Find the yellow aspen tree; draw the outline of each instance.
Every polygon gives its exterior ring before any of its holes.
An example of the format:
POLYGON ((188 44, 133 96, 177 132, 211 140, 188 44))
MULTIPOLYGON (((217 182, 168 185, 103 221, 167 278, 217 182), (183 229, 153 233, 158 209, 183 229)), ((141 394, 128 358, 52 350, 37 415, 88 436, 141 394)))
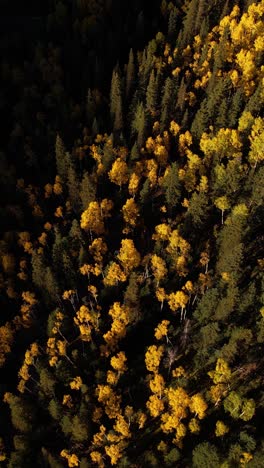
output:
POLYGON ((257 164, 262 162, 264 159, 264 150, 263 152, 264 144, 264 119, 260 117, 259 117, 257 118, 256 118, 252 127, 251 133, 249 137, 250 144, 249 159, 250 164, 254 167, 254 170, 256 168, 257 164))
POLYGON ((114 390, 108 385, 98 385, 96 389, 96 393, 98 400, 99 404, 101 402, 105 409, 105 412, 110 419, 115 419, 121 412, 120 404, 121 402, 121 398, 120 396, 115 394, 114 390))
POLYGON ((144 427, 147 420, 147 417, 145 413, 140 410, 140 411, 137 412, 136 417, 137 422, 139 429, 145 428, 144 427))
POLYGON ((165 261, 160 257, 158 255, 154 254, 151 258, 151 268, 156 281, 157 287, 159 287, 159 284, 160 280, 164 279, 166 276, 168 272, 165 261))
POLYGON ((105 451, 107 455, 108 455, 110 459, 111 465, 116 465, 118 461, 122 456, 122 452, 120 449, 120 448, 119 444, 113 444, 109 446, 105 446, 105 451))
POLYGON ((118 371, 119 376, 120 375, 124 373, 127 369, 126 362, 127 359, 124 352, 122 351, 117 354, 117 355, 112 357, 110 363, 111 361, 111 366, 112 366, 114 370, 118 371))
POLYGON ((53 191, 55 195, 61 195, 63 191, 63 189, 60 176, 56 175, 55 180, 55 182, 53 186, 53 191))
POLYGON ((87 231, 93 232, 98 235, 102 234, 104 231, 104 225, 101 211, 100 206, 98 202, 94 201, 89 203, 87 210, 84 211, 81 216, 81 228, 87 231))
POLYGON ((152 235, 152 239, 154 240, 167 241, 170 237, 171 233, 171 229, 170 226, 164 223, 163 224, 157 225, 155 228, 155 234, 152 235))
POLYGON ((158 395, 160 400, 164 392, 165 387, 165 383, 164 379, 162 375, 156 373, 152 379, 150 380, 149 385, 152 392, 153 393, 158 395))
POLYGON ((208 266, 210 258, 208 253, 205 251, 203 251, 200 256, 199 263, 203 266, 205 267, 205 274, 207 274, 208 270, 208 266))
POLYGON ((47 242, 47 233, 43 232, 41 235, 41 236, 38 237, 38 240, 41 245, 45 246, 47 242))
POLYGON ((114 205, 113 201, 109 199, 103 199, 100 204, 100 206, 101 214, 103 218, 107 218, 111 216, 111 210, 113 209, 114 205))
POLYGON ((165 336, 168 343, 168 328, 170 324, 170 321, 166 320, 163 320, 162 322, 158 324, 158 325, 155 329, 155 338, 158 340, 160 340, 165 336))
POLYGON ((228 199, 226 196, 222 196, 217 198, 214 203, 217 208, 221 210, 221 223, 223 226, 224 216, 224 211, 230 208, 230 204, 228 199))
POLYGON ((126 334, 126 328, 130 321, 130 315, 129 308, 125 306, 122 306, 119 302, 115 302, 109 310, 109 314, 112 318, 111 328, 108 332, 103 335, 103 337, 106 343, 106 346, 101 346, 101 354, 108 356, 110 352, 115 350, 120 339, 124 338, 126 334))
POLYGON ((123 239, 121 242, 121 247, 119 253, 117 257, 120 261, 126 273, 130 273, 133 269, 139 266, 141 258, 139 253, 135 247, 132 239, 123 239))
POLYGON ((96 263, 101 265, 103 262, 104 255, 106 254, 108 249, 106 244, 102 238, 95 238, 92 243, 89 247, 89 251, 93 257, 93 258, 96 263))
POLYGON ((161 310, 163 309, 164 301, 167 297, 166 293, 165 292, 164 288, 157 288, 156 292, 155 294, 157 299, 161 304, 161 310))
POLYGON ((97 463, 98 467, 100 468, 104 468, 105 466, 104 459, 101 453, 97 451, 92 451, 91 453, 90 451, 90 456, 93 463, 97 463))
POLYGON ((221 437, 228 433, 229 431, 229 427, 225 425, 223 421, 218 420, 216 423, 216 426, 215 431, 216 437, 221 437))
POLYGON ((229 388, 232 374, 228 364, 224 359, 218 357, 215 370, 209 371, 208 374, 213 381, 215 385, 210 388, 210 394, 211 398, 215 404, 216 407, 221 400, 226 395, 229 388))
POLYGON ((123 185, 127 183, 129 178, 128 173, 128 168, 126 162, 120 158, 117 158, 114 162, 111 169, 108 173, 110 180, 121 188, 122 186, 123 185))
POLYGON ((125 420, 124 416, 123 416, 119 414, 116 419, 116 422, 114 426, 113 426, 115 431, 121 434, 123 438, 130 438, 132 434, 131 433, 129 427, 129 423, 125 420))
POLYGON ((196 418, 192 418, 189 422, 188 426, 191 433, 192 433, 196 434, 200 432, 200 425, 197 419, 196 418))
POLYGON ((140 176, 134 172, 133 172, 130 177, 128 187, 129 194, 134 198, 138 190, 140 181, 140 176))
POLYGON ((162 167, 166 166, 168 159, 168 151, 164 145, 162 144, 157 144, 155 147, 154 151, 157 161, 161 167, 162 167))
POLYGON ((238 130, 226 128, 221 128, 215 136, 211 136, 206 133, 202 134, 200 142, 200 147, 201 149, 209 160, 213 157, 217 158, 220 161, 225 157, 232 159, 240 159, 242 155, 242 142, 241 142, 238 130))
POLYGON ((119 281, 122 282, 126 281, 127 277, 123 270, 121 269, 120 265, 115 262, 112 262, 108 268, 105 276, 103 280, 103 283, 107 286, 113 286, 117 285, 119 281))
POLYGON ((178 291, 175 293, 171 293, 171 294, 167 296, 168 303, 170 308, 173 312, 176 312, 180 307, 181 309, 181 321, 183 318, 183 313, 186 306, 189 300, 189 296, 187 295, 182 291, 178 291))
POLYGON ((192 145, 192 137, 191 133, 187 130, 184 134, 180 134, 179 137, 179 139, 178 148, 181 156, 183 156, 188 148, 192 145))
POLYGON ((75 305, 76 291, 74 290, 67 290, 63 292, 62 298, 65 300, 69 300, 71 303, 73 307, 74 308, 75 308, 74 303, 75 305))
POLYGON ((81 377, 79 376, 75 377, 69 384, 70 388, 73 390, 80 390, 81 387, 83 383, 81 377))
POLYGON ((149 346, 145 354, 145 361, 146 367, 149 372, 153 372, 157 374, 160 363, 162 357, 164 352, 164 347, 162 346, 150 345, 152 346, 149 346))
POLYGON ((146 161, 147 176, 150 182, 150 187, 154 187, 156 185, 157 181, 157 176, 158 166, 155 160, 154 159, 150 159, 146 161))
POLYGON ((164 408, 164 402, 155 394, 150 396, 146 404, 146 406, 148 409, 152 417, 157 417, 163 412, 164 408))
POLYGON ((198 416, 199 419, 203 419, 205 416, 206 411, 208 407, 208 406, 201 394, 197 393, 198 394, 193 395, 190 400, 190 406, 189 404, 190 410, 191 412, 195 413, 195 416, 198 416))
POLYGON ((22 298, 24 302, 21 306, 20 310, 21 314, 21 320, 20 322, 23 327, 27 328, 31 326, 34 313, 34 309, 36 305, 38 302, 35 296, 35 293, 30 292, 28 291, 24 291, 26 292, 22 292, 22 298))
POLYGON ((68 467, 71 468, 78 467, 79 465, 79 460, 76 454, 70 454, 67 450, 63 449, 60 454, 62 456, 60 457, 66 458, 68 463, 68 467))
POLYGON ((173 119, 170 123, 170 131, 175 138, 179 133, 180 129, 180 127, 173 119))
POLYGON ((18 385, 18 389, 22 394, 24 391, 26 382, 30 379, 29 368, 29 366, 35 365, 35 359, 40 353, 37 343, 33 343, 30 348, 26 351, 23 365, 20 369, 18 374, 21 379, 18 385))
POLYGON ((80 337, 82 341, 87 341, 87 342, 91 341, 91 335, 92 331, 90 322, 91 318, 90 313, 87 307, 83 305, 82 305, 79 311, 77 311, 76 316, 75 318, 74 316, 74 323, 78 326, 80 333, 80 337))
POLYGON ((123 233, 127 233, 136 226, 138 217, 139 217, 139 209, 134 199, 135 198, 131 198, 126 201, 125 205, 123 205, 122 210, 123 217, 125 222, 128 226, 129 227, 124 228, 123 233))

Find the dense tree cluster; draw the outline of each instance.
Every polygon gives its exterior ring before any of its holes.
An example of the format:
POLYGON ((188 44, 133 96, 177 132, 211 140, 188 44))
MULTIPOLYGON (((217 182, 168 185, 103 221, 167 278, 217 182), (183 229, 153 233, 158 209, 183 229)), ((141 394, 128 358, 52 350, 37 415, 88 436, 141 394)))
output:
POLYGON ((264 281, 263 223, 264 175, 263 166, 264 130, 264 1, 218 1, 188 0, 153 2, 153 11, 149 13, 144 2, 66 0, 47 3, 44 35, 36 46, 22 45, 23 61, 14 42, 8 57, 4 36, 1 40, 2 49, 0 106, 7 117, 0 159, 1 200, 0 275, 1 302, 0 341, 0 418, 0 460, 9 468, 47 467, 184 467, 263 467, 263 403, 264 281))

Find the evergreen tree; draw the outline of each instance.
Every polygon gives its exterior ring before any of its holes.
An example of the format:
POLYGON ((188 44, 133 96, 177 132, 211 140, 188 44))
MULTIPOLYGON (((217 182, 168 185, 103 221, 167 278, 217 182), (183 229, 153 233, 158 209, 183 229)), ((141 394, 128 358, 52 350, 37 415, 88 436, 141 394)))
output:
POLYGON ((145 137, 146 120, 145 115, 145 110, 144 106, 142 102, 139 102, 136 109, 134 117, 132 123, 132 132, 137 134, 137 143, 139 149, 143 146, 145 137))
MULTIPOLYGON (((112 120, 114 126, 115 120, 116 118, 120 120, 121 122, 122 116, 122 100, 121 85, 121 81, 118 70, 114 69, 113 71, 111 84, 110 99, 110 113, 112 120)), ((116 124, 118 125, 119 120, 116 124)))
POLYGON ((129 55, 129 59, 126 72, 126 95, 127 99, 131 94, 133 90, 135 84, 136 72, 135 67, 135 63, 134 54, 132 49, 130 49, 129 55))
POLYGON ((80 185, 79 181, 77 177, 76 171, 73 165, 71 164, 68 170, 67 182, 69 197, 72 206, 74 211, 78 213, 80 206, 81 202, 80 197, 79 191, 80 193, 80 185))
POLYGON ((157 77, 155 77, 155 73, 152 69, 150 76, 146 94, 146 111, 148 111, 151 115, 155 115, 155 114, 157 110, 158 90, 158 86, 157 77))
POLYGON ((168 35, 171 42, 175 41, 177 34, 177 28, 178 10, 174 5, 173 7, 170 11, 170 13, 168 23, 168 35))
POLYGON ((195 34, 195 26, 197 14, 197 12, 199 8, 199 0, 192 0, 189 4, 185 19, 184 20, 183 34, 182 38, 182 42, 183 43, 179 44, 179 47, 183 48, 187 46, 188 44, 192 42, 192 38, 195 34))
POLYGON ((96 188, 94 183, 92 180, 92 176, 87 172, 85 172, 82 179, 80 189, 80 195, 82 203, 82 206, 83 210, 86 210, 90 202, 95 200, 96 192, 96 188))
POLYGON ((175 85, 173 81, 169 76, 165 81, 162 98, 161 105, 161 117, 160 121, 161 125, 161 130, 164 130, 168 124, 171 117, 171 113, 173 101, 172 96, 174 95, 175 89, 175 85))
POLYGON ((67 177, 67 173, 70 162, 70 157, 68 153, 66 152, 64 144, 59 134, 57 134, 55 148, 56 161, 57 173, 61 178, 63 182, 65 182, 67 177))
POLYGON ((166 202, 170 210, 171 210, 176 207, 180 199, 181 191, 181 184, 180 184, 178 172, 179 172, 179 168, 176 162, 173 162, 170 169, 168 173, 164 178, 162 185, 164 187, 165 191, 165 196, 166 202))

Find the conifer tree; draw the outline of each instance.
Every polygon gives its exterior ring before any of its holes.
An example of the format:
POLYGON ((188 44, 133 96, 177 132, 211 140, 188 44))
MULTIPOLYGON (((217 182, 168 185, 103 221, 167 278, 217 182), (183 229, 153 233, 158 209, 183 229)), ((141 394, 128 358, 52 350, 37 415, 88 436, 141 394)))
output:
POLYGON ((121 81, 118 70, 113 70, 111 85, 110 98, 110 113, 112 120, 114 126, 115 122, 115 119, 117 119, 116 123, 117 127, 121 125, 122 117, 122 100, 121 81))
POLYGON ((170 117, 173 102, 172 95, 173 97, 175 90, 173 81, 169 76, 165 81, 161 104, 161 117, 160 121, 161 125, 161 130, 164 130, 170 120, 171 115, 170 117))
POLYGON ((56 161, 57 173, 61 178, 63 182, 65 182, 67 178, 67 173, 70 162, 70 157, 68 153, 66 151, 63 141, 59 135, 57 133, 55 148, 56 161))
POLYGON ((157 81, 157 77, 155 77, 155 73, 152 69, 150 76, 146 94, 146 110, 151 114, 149 115, 154 115, 157 109, 158 90, 157 81))
POLYGON ((173 7, 170 11, 170 13, 168 23, 168 35, 170 39, 172 42, 176 39, 177 33, 177 24, 178 14, 178 10, 174 5, 173 7))
POLYGON ((129 59, 126 72, 126 96, 127 98, 130 97, 131 93, 132 93, 135 82, 135 74, 136 70, 135 69, 135 65, 134 54, 132 49, 130 49, 129 55, 129 59))
POLYGON ((94 182, 92 181, 92 177, 88 172, 84 172, 84 174, 81 182, 80 191, 80 195, 82 203, 83 210, 85 210, 88 206, 90 202, 95 200, 96 190, 96 188, 94 182))
POLYGON ((143 147, 144 142, 145 132, 146 123, 145 110, 144 106, 142 102, 139 102, 137 106, 134 117, 132 123, 132 132, 137 134, 137 144, 139 149, 143 147))

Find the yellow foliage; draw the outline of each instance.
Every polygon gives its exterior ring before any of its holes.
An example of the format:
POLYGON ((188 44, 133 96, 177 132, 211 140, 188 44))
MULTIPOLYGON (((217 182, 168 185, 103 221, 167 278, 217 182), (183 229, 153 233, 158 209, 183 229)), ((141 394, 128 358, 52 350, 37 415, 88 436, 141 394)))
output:
POLYGON ((90 454, 90 455, 92 462, 97 463, 97 464, 99 468, 103 468, 105 465, 103 461, 103 457, 101 453, 97 451, 92 451, 90 454))
POLYGON ((192 418, 189 423, 188 426, 191 432, 191 433, 195 433, 195 434, 199 433, 200 429, 200 426, 198 420, 196 418, 192 418))
POLYGON ((151 266, 153 274, 157 282, 157 286, 159 284, 160 280, 162 280, 167 274, 168 270, 167 270, 165 261, 160 257, 158 255, 154 254, 151 258, 151 266))
POLYGON ((54 213, 55 217, 59 217, 57 218, 63 217, 63 210, 62 206, 58 206, 55 211, 54 213))
POLYGON ((106 254, 107 250, 107 246, 105 242, 104 242, 102 238, 95 238, 92 243, 89 247, 89 251, 93 257, 95 262, 99 264, 103 262, 103 256, 106 254))
POLYGON ((149 399, 146 404, 147 407, 152 417, 156 417, 160 415, 164 409, 164 402, 156 395, 151 395, 149 398, 149 399))
POLYGON ((129 429, 129 425, 126 421, 124 417, 122 415, 118 415, 116 419, 116 422, 114 426, 115 431, 120 433, 123 437, 128 438, 132 437, 131 436, 131 433, 129 429))
POLYGON ((186 373, 183 367, 181 366, 178 367, 172 371, 172 375, 174 378, 178 378, 184 376, 186 376, 186 373))
POLYGON ((73 381, 71 381, 69 385, 72 390, 78 390, 80 389, 82 385, 82 381, 81 377, 78 376, 74 378, 73 381))
POLYGON ((117 285, 119 281, 123 282, 126 281, 126 275, 119 265, 115 262, 112 262, 110 266, 107 271, 107 273, 103 280, 104 284, 107 286, 113 286, 117 285))
POLYGON ((131 198, 127 200, 125 204, 122 208, 122 212, 123 214, 124 220, 129 226, 134 227, 136 226, 137 219, 139 216, 139 210, 137 205, 133 198, 131 198))
POLYGON ((119 253, 117 257, 120 261, 125 271, 125 272, 129 272, 133 270, 135 268, 139 266, 140 262, 140 256, 139 252, 135 249, 134 243, 132 239, 123 239, 121 243, 121 247, 119 253))
POLYGON ((163 320, 155 329, 155 337, 157 340, 161 340, 164 336, 167 336, 168 330, 168 326, 170 325, 170 321, 166 320, 163 320))
POLYGON ((170 309, 174 312, 178 310, 180 308, 185 308, 188 302, 189 298, 188 294, 187 296, 183 291, 178 291, 175 293, 171 293, 171 294, 167 296, 170 309))
POLYGON ((164 352, 164 347, 162 346, 151 345, 148 348, 145 355, 145 361, 147 370, 151 372, 157 373, 161 358, 164 352))
POLYGON ((104 225, 100 207, 98 202, 94 201, 89 203, 87 210, 84 211, 81 216, 81 228, 87 231, 91 231, 98 235, 102 234, 104 231, 104 225))
POLYGON ((220 358, 218 358, 215 370, 213 371, 208 372, 208 374, 212 379, 215 384, 220 384, 229 382, 231 378, 231 371, 228 364, 224 359, 220 358))
POLYGON ((163 377, 159 374, 155 374, 153 378, 153 379, 150 380, 149 385, 152 392, 152 393, 160 395, 159 396, 160 399, 162 394, 163 394, 165 387, 165 382, 163 377))
POLYGON ((72 408, 73 406, 72 398, 71 395, 67 394, 63 396, 63 399, 62 404, 68 407, 68 408, 72 408))
POLYGON ((250 138, 249 136, 250 143, 249 160, 252 166, 256 167, 258 163, 263 161, 264 159, 264 150, 263 152, 264 144, 264 119, 260 117, 257 117, 254 122, 254 123, 252 127, 250 138))
POLYGON ((128 190, 130 195, 135 196, 136 192, 137 193, 140 181, 140 179, 139 175, 134 172, 133 172, 130 177, 129 181, 128 190))
POLYGON ((229 432, 229 428, 223 422, 218 420, 216 423, 215 433, 217 437, 221 437, 227 433, 229 432))
POLYGON ((127 359, 124 352, 119 352, 117 355, 112 357, 111 360, 111 365, 119 374, 124 373, 127 369, 127 367, 125 363, 127 359))
POLYGON ((240 463, 242 467, 246 466, 253 458, 253 455, 247 452, 243 452, 241 457, 240 459, 240 463))
POLYGON ((70 454, 66 449, 62 450, 60 454, 61 456, 62 457, 67 459, 68 464, 69 468, 79 467, 79 460, 76 454, 70 454))
POLYGON ((116 465, 118 461, 122 456, 122 453, 120 449, 118 444, 107 446, 105 446, 105 450, 106 454, 110 457, 111 465, 116 465))
POLYGON ((160 224, 155 227, 155 234, 153 234, 152 239, 155 240, 160 240, 165 241, 169 239, 171 232, 171 227, 165 224, 160 224))
POLYGON ((196 394, 191 397, 190 406, 190 411, 196 414, 195 415, 196 417, 197 415, 199 419, 203 419, 205 417, 205 413, 207 409, 208 405, 207 404, 201 395, 200 393, 196 394))
POLYGON ((114 162, 111 169, 108 173, 110 180, 121 188, 122 185, 127 183, 128 181, 128 168, 126 162, 121 159, 122 158, 117 158, 114 162))
POLYGON ((114 385, 112 386, 116 385, 119 379, 119 375, 116 373, 110 370, 108 370, 107 373, 107 383, 110 385, 114 385))
POLYGON ((140 410, 137 414, 137 422, 140 430, 141 429, 144 427, 144 426, 146 422, 147 418, 146 414, 141 411, 140 410))

